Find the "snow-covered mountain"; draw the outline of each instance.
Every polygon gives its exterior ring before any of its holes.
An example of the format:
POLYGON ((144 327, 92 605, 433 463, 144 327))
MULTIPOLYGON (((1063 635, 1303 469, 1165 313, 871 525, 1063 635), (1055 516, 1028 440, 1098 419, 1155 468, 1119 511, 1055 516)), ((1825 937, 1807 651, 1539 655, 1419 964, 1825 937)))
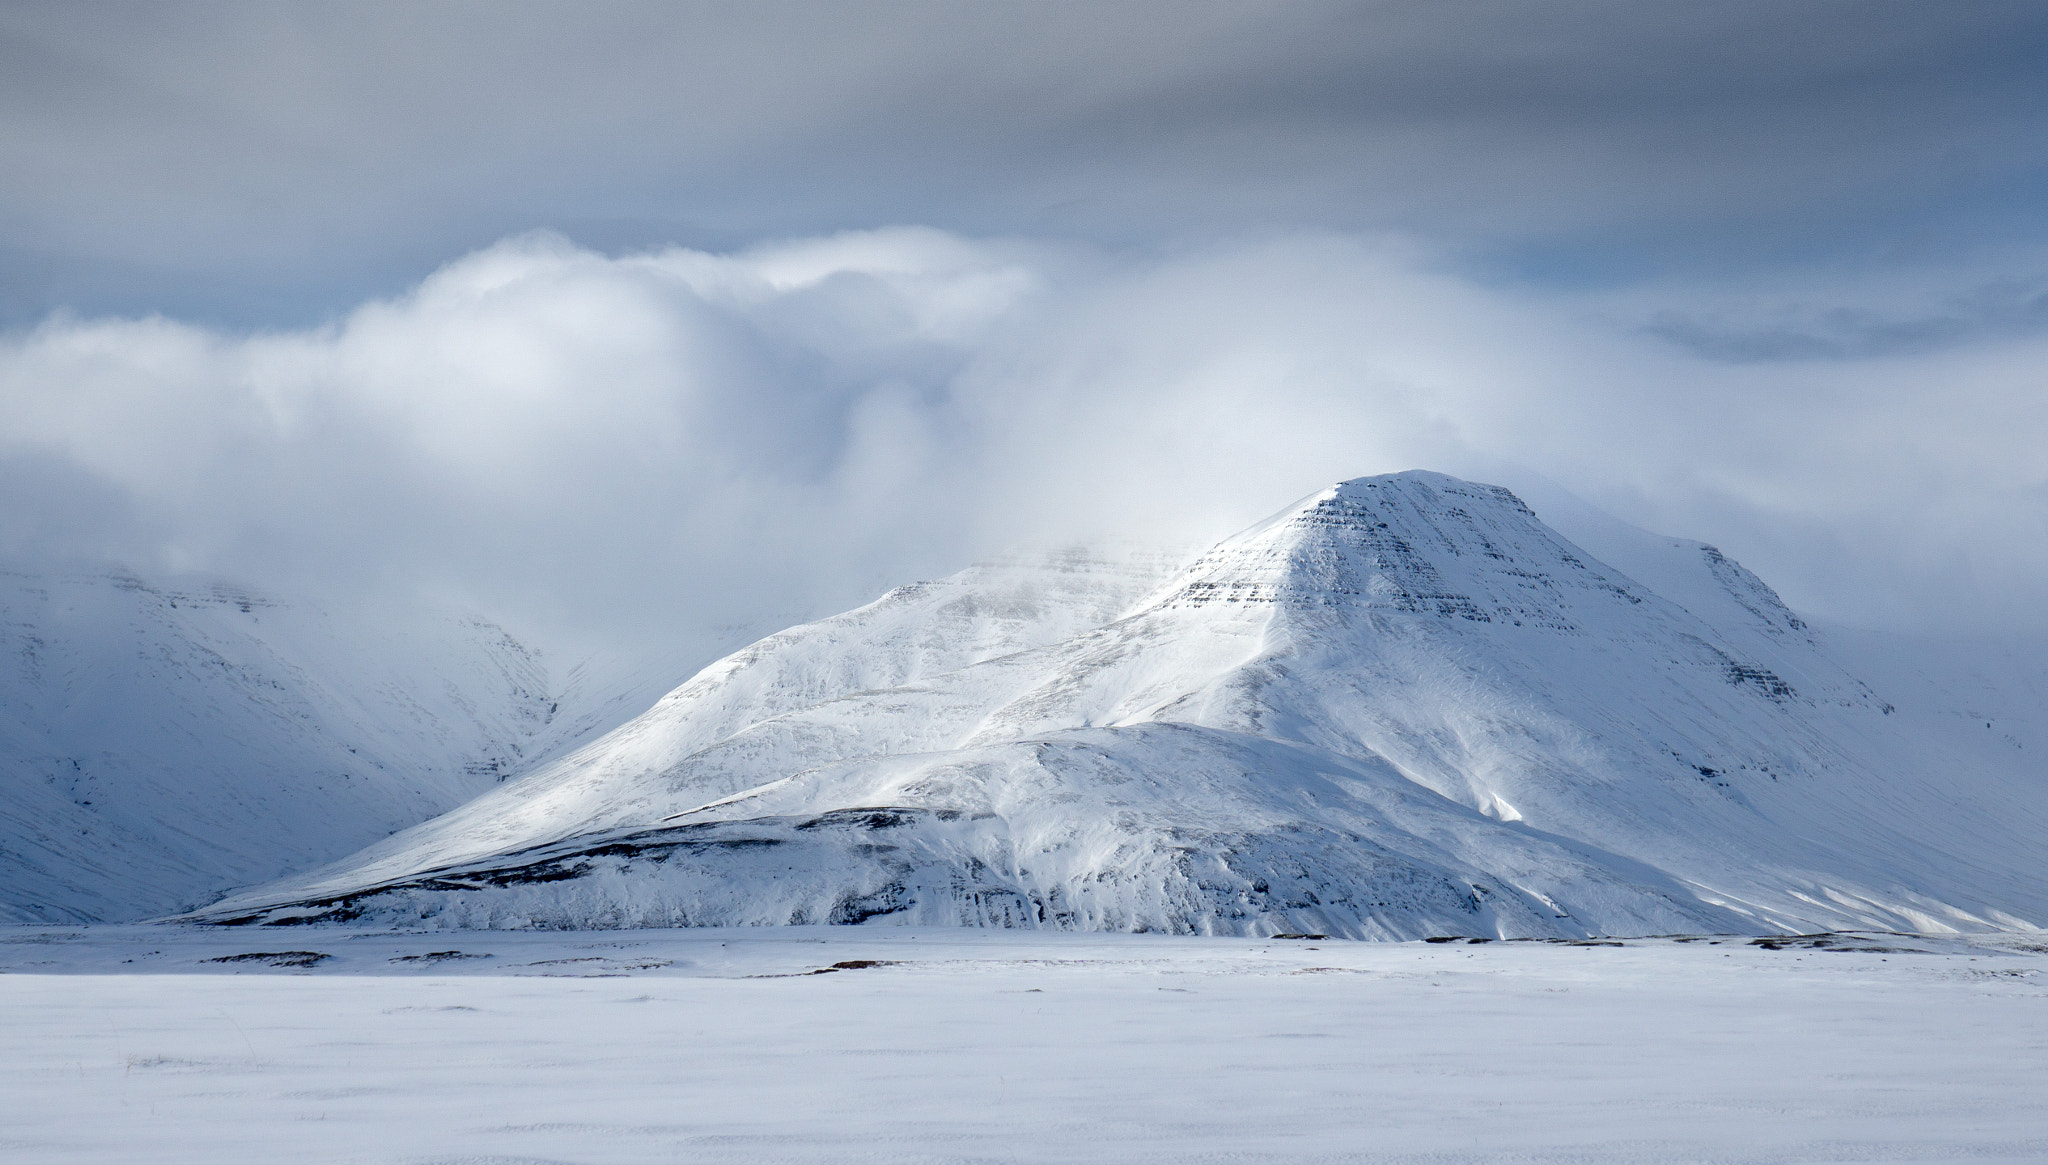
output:
POLYGON ((1841 665, 1846 654, 1787 609, 1765 583, 1709 546, 1645 535, 1608 537, 1628 574, 1564 540, 1508 491, 1426 472, 1350 481, 1319 493, 1171 571, 1160 561, 1007 564, 893 592, 866 608, 779 634, 719 662, 607 737, 326 869, 226 900, 195 917, 223 923, 361 919, 457 926, 600 926, 875 922, 1401 938, 1449 934, 1536 936, 1753 930, 2023 928, 2048 919, 2048 780, 2023 747, 1965 753, 1841 665))
POLYGON ((0 572, 0 922, 133 919, 189 908, 229 889, 315 866, 463 803, 508 777, 629 717, 574 669, 552 671, 539 654, 494 624, 474 618, 420 617, 400 625, 332 617, 316 607, 220 582, 148 580, 117 569, 57 573, 0 572))

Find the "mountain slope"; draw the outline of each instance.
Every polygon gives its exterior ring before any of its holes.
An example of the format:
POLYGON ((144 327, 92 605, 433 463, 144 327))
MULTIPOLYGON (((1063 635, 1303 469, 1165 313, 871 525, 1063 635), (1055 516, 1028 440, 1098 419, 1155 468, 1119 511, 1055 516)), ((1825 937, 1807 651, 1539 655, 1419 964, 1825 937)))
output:
MULTIPOLYGON (((1380 938, 1435 934, 1572 935, 1706 930, 2027 926, 2048 916, 2039 785, 2024 768, 1930 772, 1931 753, 1760 580, 1710 548, 1677 542, 1656 551, 1670 599, 1564 541, 1506 490, 1412 472, 1338 485, 1217 546, 1142 597, 1112 610, 1105 589, 990 638, 905 596, 772 638, 712 667, 613 736, 331 868, 223 902, 200 917, 226 922, 366 917, 460 925, 606 925, 882 921, 1257 933, 1288 929, 1380 938)), ((989 583, 970 574, 937 586, 950 602, 980 603, 989 583)))
POLYGON ((575 676, 553 677, 539 655, 493 624, 475 619, 420 617, 399 628, 335 619, 314 607, 207 580, 149 581, 118 570, 66 574, 0 573, 0 922, 121 920, 191 907, 228 889, 318 864, 461 804, 513 774, 621 720, 595 694, 573 691, 575 676))

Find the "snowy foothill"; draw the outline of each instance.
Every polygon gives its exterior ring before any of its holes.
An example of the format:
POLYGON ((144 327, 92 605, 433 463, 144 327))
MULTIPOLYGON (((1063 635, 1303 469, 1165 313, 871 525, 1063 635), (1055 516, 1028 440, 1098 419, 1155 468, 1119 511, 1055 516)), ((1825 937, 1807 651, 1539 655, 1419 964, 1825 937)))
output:
POLYGON ((627 678, 633 667, 553 659, 489 619, 433 609, 335 615, 311 600, 202 576, 144 576, 121 568, 15 569, 0 561, 0 924, 132 921, 189 908, 237 888, 319 864, 464 803, 498 783, 615 726, 672 684, 627 678))
POLYGON ((1860 935, 1415 943, 836 927, 560 932, 413 933, 325 927, 229 929, 159 926, 11 930, 0 938, 0 1157, 21 1162, 552 1162, 795 1161, 986 1162, 1161 1161, 1529 1162, 2040 1161, 2048 1154, 2048 942, 2026 937, 1860 935))

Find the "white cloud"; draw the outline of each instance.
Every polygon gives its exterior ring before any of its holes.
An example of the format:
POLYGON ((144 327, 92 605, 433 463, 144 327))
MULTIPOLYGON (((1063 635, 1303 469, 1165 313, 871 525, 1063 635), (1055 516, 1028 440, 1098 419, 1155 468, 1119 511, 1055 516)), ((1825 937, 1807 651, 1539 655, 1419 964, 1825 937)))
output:
POLYGON ((725 256, 683 250, 610 258, 544 235, 516 238, 451 263, 401 299, 367 304, 328 328, 234 336, 167 321, 55 319, 0 341, 0 475, 16 502, 0 533, 13 559, 92 554, 349 595, 429 593, 481 605, 527 624, 602 638, 671 637, 679 651, 707 651, 704 627, 833 608, 1010 543, 1103 533, 1210 539, 1335 478, 1419 466, 1500 479, 1540 472, 1641 523, 1722 543, 1807 608, 1855 619, 1973 623, 2043 619, 2031 600, 2048 568, 2048 395, 2037 390, 2044 340, 2008 335, 1938 352, 1832 361, 1718 363, 1646 334, 1641 325, 1668 308, 1490 290, 1441 272, 1411 246, 1338 235, 1289 235, 1163 254, 1115 254, 902 229, 796 241, 725 256))

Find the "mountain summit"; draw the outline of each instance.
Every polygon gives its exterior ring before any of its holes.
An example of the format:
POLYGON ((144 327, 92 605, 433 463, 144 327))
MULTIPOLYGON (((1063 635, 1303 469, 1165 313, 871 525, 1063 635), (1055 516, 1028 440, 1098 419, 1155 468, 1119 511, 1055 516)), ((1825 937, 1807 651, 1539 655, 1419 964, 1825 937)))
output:
POLYGON ((473 927, 889 923, 1395 938, 2029 927, 2048 917, 2040 785, 2012 767, 1964 769, 1896 722, 1889 703, 1833 661, 1825 643, 1758 578, 1709 546, 1643 536, 1671 598, 1574 547, 1506 489, 1418 471, 1343 482, 1182 564, 1073 555, 988 566, 893 592, 863 609, 780 633, 709 667, 630 724, 565 758, 329 868, 221 902, 193 917, 212 922, 380 921, 473 927))

